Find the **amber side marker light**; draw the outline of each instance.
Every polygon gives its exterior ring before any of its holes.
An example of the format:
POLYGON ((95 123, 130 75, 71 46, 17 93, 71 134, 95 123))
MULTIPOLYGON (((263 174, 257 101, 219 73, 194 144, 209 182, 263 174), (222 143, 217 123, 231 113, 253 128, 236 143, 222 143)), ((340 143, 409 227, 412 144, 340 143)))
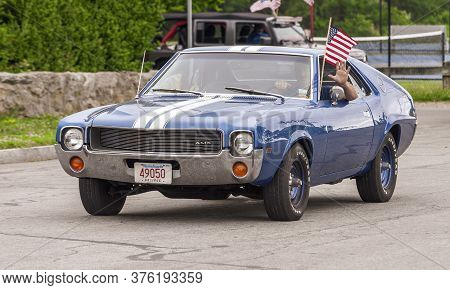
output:
POLYGON ((70 159, 70 166, 73 171, 78 172, 82 171, 84 168, 84 161, 79 157, 75 156, 70 159))
POLYGON ((246 176, 248 172, 248 168, 246 164, 242 162, 235 162, 232 169, 233 170, 233 174, 237 177, 242 177, 246 176))

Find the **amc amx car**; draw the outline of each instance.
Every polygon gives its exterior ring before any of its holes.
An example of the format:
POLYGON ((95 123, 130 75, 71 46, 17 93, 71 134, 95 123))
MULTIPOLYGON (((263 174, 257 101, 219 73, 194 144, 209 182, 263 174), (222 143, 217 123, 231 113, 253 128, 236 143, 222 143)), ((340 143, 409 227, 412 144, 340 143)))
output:
MULTIPOLYGON (((386 202, 393 196, 398 172, 398 157, 403 154, 412 141, 416 127, 416 111, 410 94, 392 80, 366 64, 351 58, 347 62, 351 69, 349 79, 359 96, 355 101, 338 100, 339 88, 327 77, 320 83, 323 51, 297 48, 249 46, 190 48, 177 53, 145 86, 134 99, 127 102, 86 110, 62 119, 58 125, 56 151, 62 167, 69 175, 79 178, 79 188, 82 202, 87 212, 93 215, 114 215, 120 212, 128 196, 155 190, 170 198, 225 199, 232 195, 264 200, 265 209, 270 219, 285 221, 298 220, 304 213, 308 202, 310 187, 325 184, 334 184, 346 179, 355 179, 360 196, 364 202, 386 202)), ((325 65, 325 76, 334 71, 333 67, 325 65)))

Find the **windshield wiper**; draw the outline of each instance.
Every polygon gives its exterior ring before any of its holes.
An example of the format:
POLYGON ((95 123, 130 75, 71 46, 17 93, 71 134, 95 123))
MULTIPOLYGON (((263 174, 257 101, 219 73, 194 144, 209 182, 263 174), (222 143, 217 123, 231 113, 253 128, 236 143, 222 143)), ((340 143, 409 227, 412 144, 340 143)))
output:
POLYGON ((238 92, 242 92, 247 93, 251 95, 264 95, 276 97, 283 100, 285 99, 285 97, 281 95, 272 93, 259 91, 250 89, 239 88, 235 87, 225 87, 226 90, 234 91, 238 92))
POLYGON ((151 89, 151 91, 171 92, 176 93, 187 93, 203 97, 204 95, 200 92, 193 91, 187 90, 169 89, 162 88, 158 88, 156 89, 151 89))

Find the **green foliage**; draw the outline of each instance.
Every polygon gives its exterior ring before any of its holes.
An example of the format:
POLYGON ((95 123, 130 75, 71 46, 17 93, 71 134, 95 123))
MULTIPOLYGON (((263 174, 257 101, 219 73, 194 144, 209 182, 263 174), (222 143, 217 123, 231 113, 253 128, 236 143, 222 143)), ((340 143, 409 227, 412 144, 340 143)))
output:
MULTIPOLYGON (((0 0, 0 71, 16 72, 37 70, 60 71, 98 71, 139 70, 143 51, 154 48, 151 41, 159 32, 163 13, 167 11, 185 11, 185 0, 103 0, 99 1, 87 0, 0 0)), ((209 9, 219 9, 218 5, 223 0, 194 0, 194 11, 203 11, 209 9)))
MULTIPOLYGON (((160 31, 163 12, 186 11, 186 0, 56 0, 0 0, 0 71, 16 72, 38 70, 61 71, 98 71, 139 70, 142 54, 145 49, 149 50, 154 48, 153 39, 160 31)), ((316 0, 316 19, 315 23, 316 35, 325 36, 329 17, 333 15, 334 23, 355 36, 379 35, 378 0, 316 0)), ((393 0, 392 16, 393 24, 448 24, 450 2, 443 0, 393 0)), ((194 12, 209 11, 248 12, 250 5, 256 0, 192 0, 194 12)), ((308 6, 301 0, 282 0, 280 15, 304 16, 304 26, 308 27, 309 19, 308 6)), ((387 9, 386 1, 383 1, 383 34, 387 32, 386 23, 387 9)), ((270 10, 266 9, 263 13, 271 14, 270 10)))
MULTIPOLYGON (((223 4, 224 0, 192 0, 193 12, 217 11, 221 11, 220 5, 223 4)), ((174 12, 185 12, 186 10, 186 0, 165 0, 167 1, 163 1, 167 10, 167 11, 174 12)))
POLYGON ((25 118, 21 118, 13 116, 0 116, 0 149, 27 147, 46 145, 50 145, 55 143, 55 135, 56 127, 60 117, 48 116, 25 118))
POLYGON ((446 101, 450 101, 450 90, 443 88, 442 81, 416 80, 412 81, 399 81, 399 84, 403 86, 412 96, 415 102, 429 102, 446 101))

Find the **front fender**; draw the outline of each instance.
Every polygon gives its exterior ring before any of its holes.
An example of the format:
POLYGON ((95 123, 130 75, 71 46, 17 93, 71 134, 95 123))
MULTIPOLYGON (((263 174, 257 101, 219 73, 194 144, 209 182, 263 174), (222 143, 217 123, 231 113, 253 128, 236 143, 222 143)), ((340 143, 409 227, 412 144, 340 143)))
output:
POLYGON ((313 140, 309 132, 305 131, 297 131, 292 134, 292 135, 289 141, 288 146, 286 146, 283 156, 283 159, 292 147, 293 146, 297 143, 301 143, 304 147, 304 143, 305 141, 307 145, 308 143, 308 148, 304 148, 307 152, 310 164, 311 164, 313 155, 313 149, 314 145, 313 144, 313 140))
POLYGON ((251 184, 261 186, 268 184, 270 182, 280 166, 286 155, 292 147, 295 144, 299 142, 305 142, 310 145, 308 149, 305 148, 310 158, 312 157, 313 147, 312 136, 305 130, 290 132, 292 128, 288 128, 280 131, 278 138, 272 138, 272 142, 263 143, 263 162, 260 174, 256 180, 251 184))
POLYGON ((91 116, 95 115, 96 113, 105 110, 115 105, 106 105, 104 106, 98 107, 85 110, 65 117, 59 121, 56 132, 56 143, 60 143, 61 139, 60 138, 61 130, 66 127, 77 127, 81 128, 84 132, 85 138, 84 143, 86 144, 88 141, 87 136, 88 136, 87 132, 88 128, 92 121, 91 116))

